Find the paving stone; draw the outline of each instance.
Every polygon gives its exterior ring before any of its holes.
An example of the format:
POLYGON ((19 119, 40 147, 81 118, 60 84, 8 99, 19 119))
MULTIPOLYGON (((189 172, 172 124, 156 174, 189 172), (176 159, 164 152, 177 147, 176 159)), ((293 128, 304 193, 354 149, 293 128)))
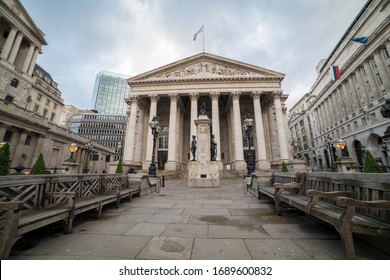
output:
POLYGON ((138 259, 171 260, 186 260, 190 259, 192 246, 193 246, 193 238, 188 238, 166 237, 153 237, 150 241, 140 253, 137 257, 138 259))
POLYGON ((124 234, 124 235, 143 236, 160 236, 161 233, 165 230, 166 226, 165 224, 151 223, 138 223, 124 234))
POLYGON ((195 239, 191 259, 196 260, 251 260, 252 258, 243 240, 241 239, 195 239))
POLYGON ((267 232, 263 228, 259 226, 237 225, 209 225, 209 231, 208 238, 214 239, 219 238, 228 238, 232 239, 237 238, 243 239, 244 238, 271 238, 267 232))
POLYGON ((208 226, 206 225, 202 225, 180 224, 170 224, 172 225, 167 225, 166 229, 164 231, 161 235, 161 236, 174 237, 184 237, 203 238, 207 238, 208 232, 208 226))

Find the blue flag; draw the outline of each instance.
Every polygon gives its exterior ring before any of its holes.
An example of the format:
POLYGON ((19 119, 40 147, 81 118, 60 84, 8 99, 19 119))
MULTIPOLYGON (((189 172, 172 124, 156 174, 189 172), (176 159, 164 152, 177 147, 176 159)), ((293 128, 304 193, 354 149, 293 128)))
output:
POLYGON ((360 43, 364 44, 368 42, 368 37, 359 37, 355 38, 350 39, 354 42, 360 43))

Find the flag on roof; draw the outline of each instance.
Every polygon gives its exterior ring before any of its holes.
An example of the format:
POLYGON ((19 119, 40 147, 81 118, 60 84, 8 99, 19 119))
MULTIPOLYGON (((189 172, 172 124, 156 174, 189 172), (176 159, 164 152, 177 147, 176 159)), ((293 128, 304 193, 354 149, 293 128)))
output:
POLYGON ((336 81, 340 79, 340 73, 339 66, 331 66, 332 76, 333 74, 333 79, 336 81))
POLYGON ((194 34, 193 39, 195 41, 198 34, 202 33, 204 30, 204 24, 202 24, 202 27, 194 34))
POLYGON ((368 42, 368 37, 366 36, 362 37, 358 37, 350 39, 354 42, 360 43, 364 44, 368 42))

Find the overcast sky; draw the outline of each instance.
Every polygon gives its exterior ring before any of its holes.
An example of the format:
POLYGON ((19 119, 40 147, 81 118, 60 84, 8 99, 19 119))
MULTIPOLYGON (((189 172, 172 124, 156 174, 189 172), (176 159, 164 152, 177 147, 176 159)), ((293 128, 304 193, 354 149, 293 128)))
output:
POLYGON ((286 104, 290 109, 303 95, 309 91, 316 78, 316 66, 322 57, 326 59, 367 0, 192 0, 20 0, 38 27, 44 32, 48 45, 43 47, 43 53, 38 58, 37 63, 52 75, 53 79, 58 83, 65 104, 73 105, 81 109, 91 109, 93 88, 96 74, 103 70, 134 76, 153 69, 202 52, 202 36, 193 42, 193 35, 205 23, 205 52, 255 65, 286 74, 281 86, 285 94, 290 94, 286 104))

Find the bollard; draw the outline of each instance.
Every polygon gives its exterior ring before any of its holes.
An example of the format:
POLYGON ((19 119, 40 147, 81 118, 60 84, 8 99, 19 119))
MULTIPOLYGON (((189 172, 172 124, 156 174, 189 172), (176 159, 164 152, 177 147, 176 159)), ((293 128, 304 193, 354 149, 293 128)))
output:
POLYGON ((162 176, 162 187, 165 187, 165 176, 162 176))

